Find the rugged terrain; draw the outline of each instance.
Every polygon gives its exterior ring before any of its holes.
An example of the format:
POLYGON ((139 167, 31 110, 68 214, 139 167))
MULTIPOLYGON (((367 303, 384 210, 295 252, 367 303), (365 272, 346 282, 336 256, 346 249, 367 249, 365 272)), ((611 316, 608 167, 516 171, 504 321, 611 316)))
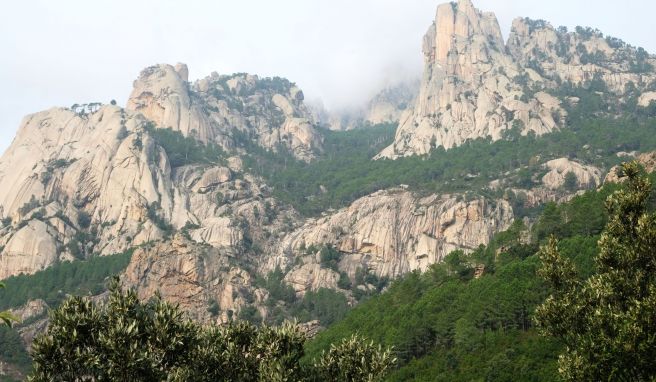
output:
MULTIPOLYGON (((304 101, 303 92, 290 80, 245 74, 223 75, 215 74, 190 83, 186 64, 150 66, 139 73, 125 107, 96 103, 46 110, 25 117, 10 147, 0 159, 0 279, 36 274, 68 263, 87 264, 102 256, 130 255, 120 277, 144 299, 158 292, 200 321, 223 323, 237 318, 273 323, 292 317, 326 326, 340 317, 333 314, 387 288, 387 281, 415 270, 425 271, 457 249, 472 253, 520 220, 530 227, 545 203, 568 201, 575 195, 621 178, 613 166, 624 158, 637 157, 650 172, 654 166, 653 156, 638 153, 655 149, 649 111, 656 97, 652 55, 586 27, 569 32, 542 21, 515 19, 508 42, 504 42, 495 15, 477 11, 469 0, 440 5, 423 42, 425 70, 418 92, 410 85, 387 89, 374 98, 355 126, 400 121, 394 139, 386 139, 380 125, 342 133, 324 129, 304 101), (574 134, 599 140, 544 155, 537 139, 553 136, 552 147, 566 147, 574 134), (625 121, 635 124, 625 143, 595 136, 625 121), (353 162, 339 137, 349 134, 368 146, 352 148, 353 162), (598 117, 606 130, 582 124, 598 117), (339 168, 354 162, 361 168, 339 168), (411 179, 416 169, 423 179, 411 179), (346 198, 338 190, 350 190, 346 198)), ((12 309, 26 321, 18 331, 26 345, 46 324, 46 301, 35 297, 12 309)))
POLYGON ((571 86, 586 86, 593 81, 603 81, 609 92, 621 99, 628 87, 641 91, 640 103, 646 107, 654 97, 653 86, 656 75, 654 69, 655 59, 640 48, 631 47, 619 39, 604 36, 597 30, 579 27, 572 33, 563 28, 555 28, 545 21, 520 18, 514 20, 508 41, 504 42, 495 14, 478 11, 469 0, 460 1, 439 5, 434 22, 423 39, 424 72, 418 97, 414 105, 403 113, 394 143, 381 152, 378 157, 394 158, 418 154, 425 154, 437 147, 451 148, 476 138, 503 139, 512 129, 523 135, 531 134, 540 135, 567 127, 563 103, 577 103, 576 97, 563 99, 553 95, 554 91, 565 84, 571 86))

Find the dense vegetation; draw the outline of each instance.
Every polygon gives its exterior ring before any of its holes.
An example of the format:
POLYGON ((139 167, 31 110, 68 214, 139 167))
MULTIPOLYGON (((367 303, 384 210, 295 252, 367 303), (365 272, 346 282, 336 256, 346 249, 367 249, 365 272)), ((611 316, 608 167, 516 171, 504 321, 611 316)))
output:
MULTIPOLYGON (((520 188, 531 188, 536 175, 543 171, 538 165, 552 158, 567 157, 605 168, 618 164, 621 160, 616 154, 621 151, 648 151, 656 148, 656 120, 652 117, 656 110, 637 106, 638 91, 628 85, 626 103, 613 102, 611 97, 601 95, 606 89, 602 81, 592 81, 584 87, 576 87, 566 84, 551 93, 561 98, 576 97, 580 100, 573 106, 567 106, 566 129, 539 137, 519 135, 519 128, 507 132, 505 140, 491 142, 487 139, 477 139, 447 151, 438 146, 429 155, 387 160, 371 161, 372 157, 393 141, 395 125, 379 125, 346 132, 321 131, 325 138, 324 149, 318 160, 308 163, 296 160, 282 149, 275 154, 258 148, 248 148, 245 163, 254 172, 264 177, 273 188, 276 197, 292 205, 304 215, 316 215, 330 208, 342 207, 358 198, 378 190, 405 184, 412 190, 424 193, 441 192, 472 192, 500 197, 487 188, 491 180, 508 177, 520 188)), ((526 92, 535 92, 527 87, 526 92)))
POLYGON ((146 130, 161 147, 166 151, 171 167, 177 167, 192 164, 212 164, 223 163, 226 156, 225 152, 217 145, 213 143, 207 144, 202 144, 194 137, 185 137, 181 132, 172 130, 171 128, 157 128, 150 123, 145 126, 146 130))
POLYGON ((114 281, 106 304, 97 305, 88 298, 72 297, 51 313, 47 332, 37 337, 33 346, 34 368, 30 381, 75 380, 124 381, 136 380, 145 381, 335 381, 371 382, 381 379, 394 362, 391 352, 355 336, 336 344, 310 364, 299 363, 304 354, 305 337, 294 324, 286 324, 277 328, 265 326, 259 328, 245 322, 235 323, 225 326, 200 326, 187 319, 178 307, 167 303, 157 296, 146 302, 139 301, 135 291, 121 291, 118 281, 114 281))
POLYGON ((21 275, 9 277, 4 281, 6 288, 0 290, 0 309, 4 309, 21 306, 31 300, 42 299, 50 306, 55 307, 69 295, 95 295, 105 290, 107 278, 121 272, 128 266, 133 250, 124 253, 108 256, 96 256, 84 261, 60 262, 44 270, 31 275, 21 275))
POLYGON ((558 361, 560 374, 566 381, 600 381, 604 380, 637 381, 653 381, 656 377, 656 367, 653 361, 656 354, 656 323, 653 319, 656 315, 656 247, 656 213, 647 211, 652 185, 650 181, 639 175, 639 168, 634 162, 622 166, 628 179, 626 187, 607 198, 606 207, 609 212, 609 221, 598 243, 600 252, 595 258, 595 271, 590 277, 581 277, 575 264, 567 257, 560 254, 557 240, 552 237, 539 253, 542 264, 539 273, 547 282, 552 293, 536 311, 536 321, 544 333, 561 340, 566 345, 558 361))
MULTIPOLYGON (((316 355, 330 343, 347 337, 352 333, 359 333, 388 346, 394 346, 400 367, 390 375, 389 380, 448 381, 473 380, 516 381, 557 380, 557 355, 564 349, 560 343, 552 339, 539 336, 533 320, 535 309, 549 293, 547 287, 536 274, 541 262, 536 254, 540 245, 551 235, 558 238, 560 253, 577 267, 581 278, 586 278, 596 271, 594 259, 598 252, 597 242, 608 220, 604 205, 606 198, 620 186, 609 186, 597 191, 591 191, 563 205, 551 205, 543 211, 531 232, 532 239, 527 243, 527 232, 520 220, 507 231, 500 234, 486 247, 482 247, 470 255, 454 252, 422 274, 414 272, 394 282, 386 292, 361 304, 348 313, 345 319, 335 324, 307 345, 308 357, 316 355), (475 268, 486 269, 480 278, 474 278, 475 268)), ((653 210, 655 204, 653 190, 648 203, 653 210)))
MULTIPOLYGON (((0 311, 0 325, 11 326, 14 321, 16 321, 16 318, 8 311, 0 311)), ((0 282, 0 290, 5 287, 4 283, 0 282)))
MULTIPOLYGON (((266 303, 271 312, 266 319, 266 324, 281 325, 285 320, 296 319, 302 322, 317 320, 325 327, 343 318, 350 307, 343 293, 331 289, 321 288, 316 291, 309 291, 302 298, 298 298, 293 288, 283 281, 284 273, 278 268, 263 277, 256 278, 256 286, 266 289, 269 293, 269 297, 266 303)), ((263 321, 256 308, 246 308, 241 311, 239 318, 255 324, 259 324, 263 321)))
MULTIPOLYGON (((31 300, 42 299, 51 307, 56 307, 68 296, 72 294, 83 295, 94 295, 100 293, 106 289, 107 278, 123 271, 129 262, 133 251, 128 251, 124 253, 110 256, 94 257, 84 261, 64 262, 56 264, 44 270, 31 275, 22 275, 9 277, 4 282, 8 288, 0 289, 0 309, 6 309, 21 306, 31 300)), ((31 359, 25 348, 15 328, 0 327, 0 359, 17 367, 21 372, 26 373, 31 369, 31 359)), ((26 325, 43 317, 34 317, 28 322, 21 322, 20 325, 26 325)))

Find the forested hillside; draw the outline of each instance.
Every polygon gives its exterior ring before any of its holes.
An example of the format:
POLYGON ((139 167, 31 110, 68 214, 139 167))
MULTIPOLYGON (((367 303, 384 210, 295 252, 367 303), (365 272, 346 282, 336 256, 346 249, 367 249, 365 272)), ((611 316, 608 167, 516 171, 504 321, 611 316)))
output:
MULTIPOLYGON (((536 252, 550 234, 558 238, 560 252, 574 262, 584 278, 594 271, 594 258, 598 252, 597 242, 607 220, 604 204, 607 197, 620 186, 611 184, 597 191, 590 191, 562 205, 548 204, 530 230, 518 220, 509 231, 498 234, 490 244, 468 255, 458 251, 450 254, 443 263, 434 265, 425 273, 414 272, 393 283, 388 290, 353 309, 343 320, 331 326, 308 345, 308 358, 318 354, 330 343, 354 333, 359 333, 385 345, 394 346, 400 367, 387 378, 391 381, 417 380, 422 381, 464 381, 479 380, 502 381, 550 381, 558 379, 556 361, 561 345, 551 339, 539 336, 533 322, 534 310, 548 295, 547 287, 535 273, 540 264, 536 252)), ((652 190, 649 209, 656 207, 656 193, 652 190)))
POLYGON ((618 103, 615 98, 609 95, 603 82, 592 81, 582 86, 563 85, 551 93, 561 99, 576 97, 577 102, 566 106, 567 115, 566 128, 540 137, 534 135, 522 136, 519 128, 506 132, 506 139, 492 142, 488 139, 476 139, 446 151, 438 146, 427 155, 385 160, 371 161, 372 155, 393 140, 395 127, 389 124, 377 125, 345 132, 322 131, 325 136, 324 151, 318 160, 309 163, 297 160, 290 154, 268 152, 254 147, 248 147, 245 164, 254 172, 265 178, 272 187, 277 198, 291 204, 304 215, 316 215, 330 208, 338 208, 375 191, 404 184, 414 191, 425 194, 455 192, 500 196, 504 191, 491 191, 488 184, 495 179, 510 178, 515 186, 525 188, 535 187, 534 179, 544 170, 539 165, 553 158, 565 157, 606 169, 623 161, 616 154, 620 152, 644 152, 656 149, 656 123, 653 117, 656 113, 653 107, 646 108, 637 105, 637 93, 628 92, 625 103, 618 103))

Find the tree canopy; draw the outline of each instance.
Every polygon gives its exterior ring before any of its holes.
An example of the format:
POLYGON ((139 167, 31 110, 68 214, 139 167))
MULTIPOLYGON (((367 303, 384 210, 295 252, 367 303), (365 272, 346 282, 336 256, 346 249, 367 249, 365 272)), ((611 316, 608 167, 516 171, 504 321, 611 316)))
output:
POLYGON ((628 179, 626 187, 615 192, 605 201, 609 219, 598 243, 599 253, 595 260, 596 271, 587 279, 581 278, 573 261, 561 256, 556 238, 551 238, 539 253, 542 263, 539 273, 551 288, 552 293, 536 311, 536 321, 544 334, 558 338, 564 343, 565 347, 559 358, 559 370, 563 378, 570 381, 600 381, 613 380, 652 381, 656 376, 656 365, 653 361, 656 356, 656 256, 656 214, 648 212, 647 208, 651 190, 651 183, 647 177, 641 175, 638 164, 634 162, 621 166, 628 179))
POLYGON ((258 327, 246 322, 234 322, 224 326, 202 326, 185 317, 177 306, 169 304, 157 296, 145 302, 140 301, 133 290, 122 290, 116 278, 110 287, 109 297, 104 304, 98 304, 87 297, 71 297, 51 313, 48 331, 35 339, 32 351, 35 366, 29 381, 129 381, 133 380, 162 381, 380 381, 394 363, 391 352, 356 336, 337 344, 310 364, 303 364, 305 336, 296 325, 288 322, 279 327, 258 327))

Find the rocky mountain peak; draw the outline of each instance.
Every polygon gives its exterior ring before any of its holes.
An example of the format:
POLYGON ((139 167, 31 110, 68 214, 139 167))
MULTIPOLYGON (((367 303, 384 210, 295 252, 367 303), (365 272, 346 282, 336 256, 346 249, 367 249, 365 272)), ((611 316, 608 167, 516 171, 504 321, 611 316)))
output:
POLYGON ((426 153, 440 146, 447 149, 460 145, 470 139, 502 139, 511 131, 524 135, 530 134, 541 135, 564 127, 567 113, 562 106, 562 100, 553 95, 561 85, 584 86, 593 81, 601 82, 612 93, 620 97, 628 86, 641 92, 640 105, 648 104, 656 95, 652 90, 656 84, 655 59, 642 49, 633 47, 618 39, 603 35, 600 31, 589 28, 578 27, 571 33, 565 27, 555 28, 545 21, 522 18, 515 19, 507 44, 504 44, 495 14, 478 11, 469 0, 462 0, 456 3, 438 5, 435 20, 422 40, 425 63, 421 86, 414 107, 408 108, 401 117, 394 143, 382 151, 376 158, 395 158, 426 153))
POLYGON ((126 109, 143 114, 159 128, 168 128, 207 143, 212 142, 229 151, 234 149, 245 136, 265 148, 276 151, 280 146, 285 147, 300 159, 308 161, 314 157, 314 151, 321 150, 322 138, 315 128, 312 115, 303 102, 303 92, 294 84, 283 78, 262 78, 249 74, 220 75, 216 73, 193 83, 188 82, 189 71, 186 65, 179 63, 175 67, 166 63, 145 68, 134 83, 132 92, 127 103, 126 109))
POLYGON ((462 48, 467 48, 467 41, 473 37, 484 41, 487 40, 500 47, 504 46, 498 21, 493 13, 484 13, 476 9, 470 0, 461 0, 456 3, 449 3, 438 6, 435 21, 424 38, 424 52, 429 62, 437 62, 448 66, 448 56, 453 53, 457 54, 462 48))
POLYGON ((515 129, 524 135, 530 132, 540 135, 557 129, 562 122, 558 116, 564 115, 559 101, 543 91, 529 96, 526 89, 513 80, 524 71, 506 51, 498 22, 494 14, 482 12, 473 7, 469 0, 439 5, 435 20, 424 37, 425 68, 419 94, 413 108, 409 108, 401 118, 394 143, 379 154, 378 158, 385 157, 389 158, 428 153, 431 149, 441 146, 447 149, 457 146, 469 139, 488 138, 495 140, 502 139, 506 130, 515 129))
POLYGON ((188 76, 188 67, 182 63, 175 66, 164 64, 160 64, 143 69, 133 84, 133 89, 127 102, 126 109, 141 113, 159 127, 166 128, 171 128, 175 131, 179 131, 186 136, 193 135, 206 142, 212 140, 214 133, 210 121, 207 117, 198 103, 193 101, 187 84, 188 76))

